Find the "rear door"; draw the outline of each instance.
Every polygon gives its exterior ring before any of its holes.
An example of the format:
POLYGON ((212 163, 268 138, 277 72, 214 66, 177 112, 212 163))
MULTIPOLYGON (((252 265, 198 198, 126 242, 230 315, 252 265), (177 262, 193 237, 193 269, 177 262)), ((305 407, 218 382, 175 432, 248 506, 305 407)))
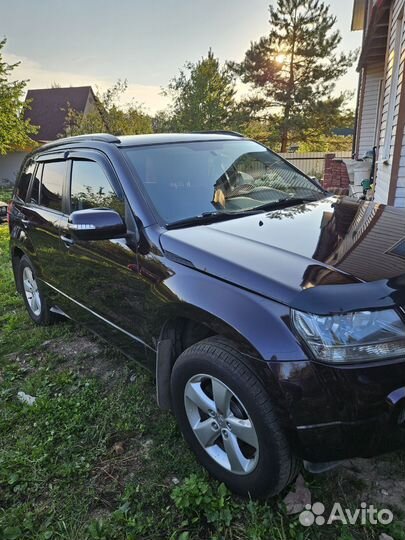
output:
POLYGON ((35 172, 32 176, 25 204, 20 207, 21 215, 21 224, 27 239, 26 243, 29 248, 29 253, 37 272, 38 277, 44 282, 54 285, 59 281, 59 274, 62 269, 59 263, 58 255, 60 254, 60 221, 63 214, 64 194, 66 182, 67 166, 66 162, 60 154, 38 157, 35 172))

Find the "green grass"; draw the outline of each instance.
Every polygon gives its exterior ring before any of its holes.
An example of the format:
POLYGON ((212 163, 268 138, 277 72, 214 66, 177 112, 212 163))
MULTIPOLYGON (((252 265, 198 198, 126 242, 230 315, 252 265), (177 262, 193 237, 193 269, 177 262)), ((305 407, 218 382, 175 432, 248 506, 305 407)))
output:
MULTIPOLYGON (((172 416, 157 409, 153 379, 118 353, 68 321, 45 329, 35 327, 25 312, 21 298, 15 291, 8 255, 8 232, 6 226, 0 226, 0 539, 100 539, 199 539, 212 538, 268 540, 339 539, 377 540, 382 531, 404 540, 403 514, 395 508, 395 522, 385 529, 379 526, 343 527, 339 525, 305 528, 300 525, 296 516, 287 516, 281 497, 260 503, 238 498, 205 474, 183 442, 172 416), (20 390, 36 397, 35 405, 27 406, 16 399, 20 390)), ((329 507, 335 501, 354 508, 360 503, 367 486, 367 478, 349 476, 343 469, 323 476, 304 475, 313 495, 313 501, 320 500, 329 507)), ((403 454, 396 454, 379 460, 396 483, 405 480, 403 454)))
POLYGON ((0 187, 0 201, 7 202, 11 199, 12 193, 12 189, 6 188, 8 189, 0 187))

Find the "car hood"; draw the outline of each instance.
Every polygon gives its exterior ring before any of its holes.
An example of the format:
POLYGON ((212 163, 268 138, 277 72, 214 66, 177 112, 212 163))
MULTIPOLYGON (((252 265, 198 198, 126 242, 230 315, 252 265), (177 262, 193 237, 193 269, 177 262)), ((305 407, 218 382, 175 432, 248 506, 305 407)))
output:
POLYGON ((347 197, 330 197, 323 200, 216 223, 167 231, 161 235, 161 244, 168 257, 172 256, 197 270, 296 308, 319 313, 386 307, 393 305, 405 305, 405 210, 365 201, 359 202, 347 197))

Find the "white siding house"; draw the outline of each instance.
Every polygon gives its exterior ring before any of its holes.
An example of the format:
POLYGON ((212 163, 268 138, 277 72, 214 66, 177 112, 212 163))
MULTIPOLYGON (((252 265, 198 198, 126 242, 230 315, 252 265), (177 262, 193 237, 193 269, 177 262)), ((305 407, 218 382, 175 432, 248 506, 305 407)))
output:
POLYGON ((376 201, 405 208, 405 88, 404 71, 405 49, 405 0, 354 0, 352 30, 363 30, 363 43, 358 68, 360 74, 356 121, 355 146, 355 154, 360 158, 368 151, 376 147, 375 190, 374 197, 376 201))
POLYGON ((361 83, 364 84, 362 117, 358 133, 358 150, 359 157, 362 157, 365 153, 371 149, 377 144, 378 120, 378 114, 376 114, 379 105, 382 83, 384 76, 384 65, 373 65, 365 68, 365 76, 361 83))

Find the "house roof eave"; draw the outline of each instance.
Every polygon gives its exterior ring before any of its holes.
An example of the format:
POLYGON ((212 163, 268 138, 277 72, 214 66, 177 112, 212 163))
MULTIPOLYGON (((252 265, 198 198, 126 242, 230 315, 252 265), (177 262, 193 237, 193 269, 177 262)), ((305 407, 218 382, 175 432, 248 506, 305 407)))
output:
POLYGON ((364 24, 366 7, 367 3, 366 0, 354 0, 353 7, 351 26, 351 30, 354 31, 364 30, 364 24))
POLYGON ((387 42, 391 3, 391 0, 376 0, 371 9, 367 26, 363 40, 362 48, 357 67, 358 72, 367 64, 385 63, 385 59, 387 42))

